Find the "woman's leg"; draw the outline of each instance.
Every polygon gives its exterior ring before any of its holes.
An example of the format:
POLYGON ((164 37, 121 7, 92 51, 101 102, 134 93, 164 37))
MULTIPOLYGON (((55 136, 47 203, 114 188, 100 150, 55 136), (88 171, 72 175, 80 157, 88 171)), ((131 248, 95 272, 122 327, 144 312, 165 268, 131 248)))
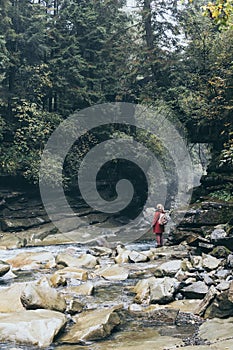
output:
POLYGON ((156 233, 156 239, 157 247, 160 247, 161 245, 161 234, 160 233, 156 233))

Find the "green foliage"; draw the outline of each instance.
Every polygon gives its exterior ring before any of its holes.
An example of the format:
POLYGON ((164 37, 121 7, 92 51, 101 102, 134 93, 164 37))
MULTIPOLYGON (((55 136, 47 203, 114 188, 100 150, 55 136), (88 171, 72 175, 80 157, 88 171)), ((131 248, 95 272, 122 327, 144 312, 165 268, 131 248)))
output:
POLYGON ((226 189, 222 190, 216 190, 218 191, 211 192, 209 196, 213 199, 215 199, 228 202, 232 202, 233 200, 233 195, 231 191, 226 189))

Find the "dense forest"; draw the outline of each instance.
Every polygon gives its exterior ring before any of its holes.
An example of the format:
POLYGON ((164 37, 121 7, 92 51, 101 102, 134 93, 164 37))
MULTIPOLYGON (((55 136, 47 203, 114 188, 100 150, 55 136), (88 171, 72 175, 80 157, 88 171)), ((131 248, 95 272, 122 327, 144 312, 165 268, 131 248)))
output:
MULTIPOLYGON (((130 12, 125 0, 2 0, 0 10, 0 131, 1 145, 0 168, 1 175, 21 175, 30 183, 37 183, 41 155, 45 144, 54 129, 74 111, 105 102, 128 102, 158 107, 168 111, 173 121, 182 123, 187 129, 187 137, 190 143, 205 142, 213 145, 212 153, 215 157, 215 169, 231 169, 233 160, 232 100, 233 86, 232 76, 233 48, 233 32, 228 18, 231 14, 232 6, 230 1, 217 1, 213 4, 202 1, 163 1, 137 0, 135 10, 130 12)), ((95 134, 88 134, 88 148, 100 141, 95 134)), ((77 165, 71 154, 68 160, 69 174, 77 165)), ((79 145, 78 150, 81 156, 86 150, 79 145)), ((105 130, 109 135, 112 130, 105 130)))

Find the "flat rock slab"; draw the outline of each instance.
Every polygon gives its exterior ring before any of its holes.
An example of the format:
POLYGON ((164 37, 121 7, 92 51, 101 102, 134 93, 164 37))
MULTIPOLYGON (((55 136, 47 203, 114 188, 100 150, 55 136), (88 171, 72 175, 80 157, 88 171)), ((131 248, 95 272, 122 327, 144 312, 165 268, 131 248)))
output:
POLYGON ((8 314, 9 313, 0 314, 0 342, 13 342, 17 344, 21 344, 30 345, 41 347, 48 347, 52 343, 54 338, 61 329, 67 322, 66 317, 61 313, 55 311, 41 310, 31 310, 29 311, 24 311, 12 313, 8 314))
POLYGON ((70 267, 83 268, 81 267, 90 268, 94 268, 97 264, 97 259, 93 256, 90 254, 83 254, 78 257, 74 256, 70 254, 64 253, 60 253, 62 254, 58 254, 56 258, 56 263, 59 264, 63 265, 66 267, 70 267))
POLYGON ((213 342, 221 340, 227 340, 232 337, 231 343, 232 341, 232 349, 233 347, 233 317, 231 317, 227 319, 223 319, 213 318, 215 319, 208 320, 200 326, 199 332, 199 336, 203 339, 205 339, 211 342, 213 342))
POLYGON ((26 270, 45 269, 43 268, 48 269, 52 268, 56 266, 55 261, 53 254, 47 251, 43 251, 39 252, 23 252, 8 260, 7 259, 7 263, 8 263, 12 266, 13 270, 26 270))
POLYGON ((114 265, 102 268, 98 269, 100 270, 95 271, 95 274, 100 276, 107 280, 116 281, 125 280, 128 278, 129 272, 128 270, 123 267, 120 266, 116 264, 114 265))
POLYGON ((101 339, 106 337, 110 335, 113 328, 121 323, 120 317, 116 311, 118 307, 114 307, 110 309, 103 309, 92 311, 82 313, 80 316, 74 317, 75 323, 70 329, 67 334, 61 337, 60 342, 64 343, 75 344, 86 342, 88 341, 101 339))
MULTIPOLYGON (((233 344, 232 340, 226 340, 224 341, 220 341, 214 344, 206 345, 189 346, 183 347, 180 349, 185 350, 229 350, 233 349, 233 344)), ((167 350, 170 350, 170 348, 167 348, 167 350)))

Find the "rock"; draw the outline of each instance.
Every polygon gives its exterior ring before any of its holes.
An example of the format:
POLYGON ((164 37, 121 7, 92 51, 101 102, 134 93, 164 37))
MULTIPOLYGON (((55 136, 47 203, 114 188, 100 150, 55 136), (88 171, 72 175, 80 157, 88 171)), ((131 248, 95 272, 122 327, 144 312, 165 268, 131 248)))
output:
POLYGON ((212 301, 218 293, 218 292, 214 286, 211 286, 208 291, 204 298, 201 302, 197 307, 194 313, 200 316, 203 316, 207 308, 212 301))
POLYGON ((229 276, 231 275, 232 271, 224 269, 220 269, 222 270, 218 270, 215 274, 216 277, 220 280, 224 280, 229 276))
POLYGON ((25 310, 21 302, 20 297, 22 292, 25 287, 25 283, 16 283, 18 284, 14 284, 9 287, 5 287, 0 289, 0 313, 7 313, 25 310))
POLYGON ((56 258, 56 263, 60 265, 62 265, 66 267, 70 267, 83 268, 81 267, 90 268, 94 268, 97 264, 98 263, 96 258, 90 254, 83 254, 78 257, 73 256, 69 254, 63 253, 59 254, 58 254, 56 258))
POLYGON ((155 283, 150 286, 150 302, 153 303, 157 303, 162 304, 174 300, 174 294, 176 290, 178 284, 176 280, 172 278, 168 277, 161 278, 163 279, 158 278, 155 283))
POLYGON ((31 346, 44 347, 48 347, 52 343, 54 338, 66 323, 66 317, 62 314, 58 312, 46 310, 33 310, 29 311, 23 311, 7 314, 0 314, 0 342, 13 342, 17 344, 22 344, 31 346))
POLYGON ((228 290, 230 287, 230 282, 228 281, 223 281, 219 283, 216 287, 217 290, 221 292, 222 291, 228 290))
POLYGON ((97 247, 92 247, 89 251, 90 254, 98 257, 101 256, 106 256, 110 257, 112 254, 112 249, 108 248, 109 247, 105 247, 95 246, 97 247))
POLYGON ((165 306, 168 308, 170 308, 178 310, 181 312, 194 313, 199 305, 200 305, 201 301, 200 301, 196 299, 185 299, 181 300, 176 300, 172 302, 165 306))
POLYGON ((58 273, 54 273, 49 279, 50 283, 51 286, 55 288, 59 287, 60 286, 66 286, 67 284, 67 283, 66 279, 62 275, 58 273))
POLYGON ((117 264, 128 263, 129 261, 129 255, 131 252, 130 250, 123 248, 119 245, 118 245, 116 249, 117 255, 114 259, 114 260, 117 264))
POLYGON ((60 338, 60 342, 64 343, 75 344, 82 342, 92 341, 104 338, 110 335, 115 326, 119 325, 121 322, 120 318, 117 312, 117 307, 112 307, 114 308, 103 309, 92 311, 84 312, 79 316, 75 317, 74 319, 76 323, 69 329, 68 333, 60 338))
MULTIPOLYGON (((228 350, 226 349, 230 350, 232 345, 232 340, 227 340, 223 341, 217 341, 216 343, 207 345, 198 345, 196 346, 194 345, 182 347, 182 350, 228 350)), ((64 348, 63 350, 65 350, 64 348)))
POLYGON ((227 234, 223 228, 215 228, 212 232, 210 238, 215 241, 226 237, 227 235, 227 234))
POLYGON ((18 254, 17 256, 7 260, 7 263, 11 264, 13 270, 25 270, 46 269, 50 269, 55 267, 56 266, 54 257, 50 252, 44 251, 40 251, 42 252, 23 252, 18 254))
POLYGON ((231 317, 227 319, 219 319, 215 318, 211 320, 208 320, 200 326, 200 328, 198 334, 200 338, 207 340, 211 342, 214 342, 222 340, 233 339, 233 317, 231 317))
POLYGON ((170 308, 170 303, 168 306, 162 305, 150 305, 146 307, 136 304, 131 304, 128 309, 130 314, 135 318, 140 319, 140 322, 148 325, 149 324, 158 325, 163 324, 170 325, 174 325, 176 321, 178 314, 179 310, 174 307, 175 308, 170 308))
POLYGON ((202 263, 204 268, 208 271, 214 270, 214 269, 218 268, 218 267, 221 263, 222 262, 218 259, 210 255, 207 255, 203 253, 202 255, 203 261, 202 263))
POLYGON ((227 265, 232 268, 233 268, 233 254, 230 254, 227 259, 227 265))
POLYGON ((214 284, 214 280, 210 277, 208 273, 200 273, 199 277, 202 279, 207 286, 210 286, 214 284))
POLYGON ((195 270, 203 270, 203 260, 201 256, 192 256, 191 258, 191 262, 192 266, 195 270))
POLYGON ((222 318, 233 316, 233 281, 232 281, 228 290, 225 290, 220 293, 216 294, 215 298, 212 301, 206 310, 204 316, 206 318, 213 318, 217 317, 222 318))
POLYGON ((45 217, 26 218, 6 218, 2 220, 2 224, 1 224, 3 232, 4 231, 18 231, 25 230, 29 228, 39 226, 45 223, 49 223, 49 219, 44 216, 45 217))
POLYGON ((27 284, 23 290, 20 298, 23 305, 26 309, 48 309, 63 312, 66 310, 66 304, 64 299, 55 289, 51 287, 48 280, 45 277, 40 280, 36 282, 32 282, 27 284))
POLYGON ((177 281, 174 279, 169 277, 159 278, 152 277, 147 279, 139 281, 134 288, 133 291, 136 295, 134 299, 135 302, 140 304, 142 303, 146 304, 153 303, 157 303, 162 304, 173 300, 175 291, 177 287, 177 281))
POLYGON ((184 271, 189 271, 193 270, 193 267, 191 263, 188 259, 184 259, 183 261, 182 259, 181 265, 181 269, 184 271))
POLYGON ((215 257, 218 258, 224 258, 228 257, 228 255, 232 252, 229 249, 223 246, 216 246, 211 252, 210 254, 215 257))
POLYGON ((125 280, 127 279, 129 274, 128 270, 123 267, 120 266, 116 264, 111 266, 101 268, 95 272, 96 274, 102 277, 107 280, 116 281, 125 280))
POLYGON ((94 291, 94 286, 91 282, 87 282, 82 284, 81 284, 77 286, 71 286, 64 291, 72 294, 72 293, 76 295, 84 295, 89 296, 87 295, 92 295, 94 291))
POLYGON ((195 282, 188 286, 182 288, 180 291, 186 298, 195 299, 201 299, 205 296, 208 291, 208 288, 204 282, 200 281, 196 282, 195 282))
POLYGON ((137 263, 144 262, 148 261, 148 257, 144 254, 136 251, 131 251, 129 254, 129 260, 132 262, 137 263))
POLYGON ((182 262, 182 260, 172 260, 167 262, 166 262, 160 265, 156 270, 154 274, 157 277, 167 276, 171 277, 175 276, 178 271, 180 270, 182 262))
POLYGON ((138 281, 132 291, 136 294, 136 295, 134 299, 135 302, 140 304, 142 303, 149 304, 150 302, 150 285, 154 283, 155 283, 156 279, 155 277, 150 277, 150 278, 138 281))
POLYGON ((55 272, 53 276, 51 276, 52 280, 54 277, 54 279, 59 278, 56 276, 60 276, 64 278, 65 280, 70 279, 78 279, 76 280, 86 281, 88 278, 88 274, 86 270, 78 268, 72 267, 66 267, 62 269, 55 272))
POLYGON ((68 313, 72 315, 76 314, 77 313, 81 313, 83 311, 83 307, 84 307, 82 303, 76 299, 71 299, 73 300, 70 300, 67 310, 68 313))
POLYGON ((4 276, 10 269, 11 265, 6 262, 0 260, 0 277, 4 276))

